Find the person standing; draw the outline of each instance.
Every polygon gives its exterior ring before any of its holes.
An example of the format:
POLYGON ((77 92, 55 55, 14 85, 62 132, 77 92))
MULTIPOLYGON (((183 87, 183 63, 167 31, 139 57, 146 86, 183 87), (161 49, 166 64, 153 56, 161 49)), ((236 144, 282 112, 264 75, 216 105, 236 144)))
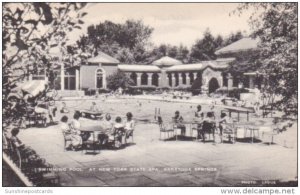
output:
POLYGON ((127 138, 128 139, 131 135, 132 137, 134 129, 135 125, 135 121, 132 118, 133 116, 131 112, 129 112, 126 114, 127 120, 125 123, 125 143, 127 138))

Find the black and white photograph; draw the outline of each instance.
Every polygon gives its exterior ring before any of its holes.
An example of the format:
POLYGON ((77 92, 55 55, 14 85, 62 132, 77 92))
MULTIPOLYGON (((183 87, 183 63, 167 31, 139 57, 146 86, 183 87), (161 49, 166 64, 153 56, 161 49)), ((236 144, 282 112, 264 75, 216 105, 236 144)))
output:
POLYGON ((288 193, 286 187, 298 187, 298 2, 164 2, 125 2, 2 2, 2 187, 85 187, 214 187, 223 188, 222 194, 242 194, 246 191, 230 192, 230 187, 279 187, 279 194, 288 193))

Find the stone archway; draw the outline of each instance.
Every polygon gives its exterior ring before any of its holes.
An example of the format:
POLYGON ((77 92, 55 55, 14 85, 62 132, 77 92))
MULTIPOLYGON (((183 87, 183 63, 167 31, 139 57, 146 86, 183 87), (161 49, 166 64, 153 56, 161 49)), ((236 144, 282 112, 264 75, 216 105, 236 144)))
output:
POLYGON ((148 83, 148 74, 147 73, 143 73, 141 76, 141 85, 147 85, 148 83))
POLYGON ((218 80, 215 78, 211 78, 208 83, 208 92, 211 93, 215 92, 220 86, 218 80))
POLYGON ((137 74, 134 72, 133 71, 130 75, 130 78, 133 82, 136 87, 137 84, 137 74))
POLYGON ((157 73, 153 73, 152 78, 152 83, 151 84, 155 86, 158 86, 159 84, 159 80, 158 82, 159 78, 159 77, 157 73))

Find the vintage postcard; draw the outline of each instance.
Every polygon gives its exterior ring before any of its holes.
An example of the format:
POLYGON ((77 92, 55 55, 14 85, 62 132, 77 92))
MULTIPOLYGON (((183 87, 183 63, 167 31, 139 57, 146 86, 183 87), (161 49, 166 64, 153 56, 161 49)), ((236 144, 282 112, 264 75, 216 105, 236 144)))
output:
POLYGON ((2 153, 2 187, 88 187, 124 187, 281 187, 298 187, 298 182, 298 125, 298 2, 286 3, 149 3, 17 2, 2 3, 2 153))

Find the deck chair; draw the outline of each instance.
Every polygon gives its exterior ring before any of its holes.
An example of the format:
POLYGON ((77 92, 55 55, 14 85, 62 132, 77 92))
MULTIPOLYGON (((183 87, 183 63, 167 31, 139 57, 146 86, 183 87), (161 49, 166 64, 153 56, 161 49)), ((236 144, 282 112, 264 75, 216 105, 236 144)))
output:
POLYGON ((64 151, 66 151, 66 149, 67 143, 72 141, 71 138, 68 133, 64 132, 61 133, 63 133, 64 143, 64 151))
POLYGON ((129 143, 126 141, 131 137, 132 144, 134 141, 133 134, 134 130, 129 130, 125 132, 125 136, 124 141, 125 139, 125 144, 129 143))
POLYGON ((220 131, 221 135, 221 143, 223 143, 223 137, 228 138, 228 141, 233 143, 234 144, 236 140, 236 136, 237 138, 236 133, 237 133, 236 130, 234 123, 225 123, 224 125, 223 123, 224 130, 223 128, 221 133, 220 131))
MULTIPOLYGON (((123 145, 122 142, 123 138, 125 134, 125 131, 123 127, 119 128, 114 128, 112 136, 109 136, 109 140, 108 142, 115 148, 119 148, 123 145)), ((126 140, 126 137, 125 138, 126 140)))
MULTIPOLYGON (((162 140, 161 137, 162 139, 162 134, 165 134, 166 135, 167 133, 167 139, 168 139, 171 137, 169 136, 171 132, 172 136, 174 136, 174 129, 172 128, 166 128, 166 126, 164 124, 161 116, 158 116, 158 123, 160 131, 160 140, 162 140)), ((163 141, 164 140, 166 139, 165 135, 163 141)))
POLYGON ((100 152, 99 147, 99 142, 98 142, 94 132, 90 132, 90 137, 91 135, 93 139, 92 140, 88 139, 86 140, 82 140, 82 154, 83 152, 87 153, 87 150, 92 150, 94 154, 97 153, 99 153, 100 152))
POLYGON ((270 138, 270 141, 268 142, 269 144, 270 145, 274 143, 274 137, 280 133, 280 128, 276 127, 271 130, 273 131, 268 132, 264 132, 262 133, 262 137, 265 137, 266 136, 270 138))
POLYGON ((203 120, 201 133, 204 144, 206 140, 205 139, 205 134, 208 134, 209 135, 209 139, 211 138, 211 134, 213 136, 213 140, 215 143, 215 130, 216 128, 215 123, 206 121, 204 121, 203 120))

